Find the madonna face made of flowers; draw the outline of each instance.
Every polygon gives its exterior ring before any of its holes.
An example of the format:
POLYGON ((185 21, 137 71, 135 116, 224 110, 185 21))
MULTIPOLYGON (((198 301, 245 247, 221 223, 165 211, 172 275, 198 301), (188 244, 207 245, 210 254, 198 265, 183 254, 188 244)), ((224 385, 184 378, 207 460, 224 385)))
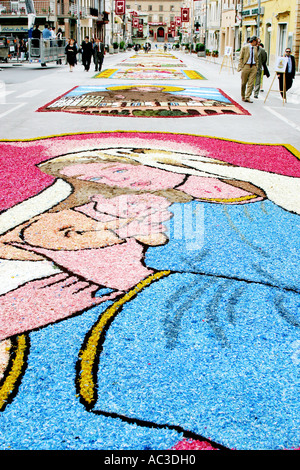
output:
MULTIPOLYGON (((193 158, 194 156, 171 151, 151 149, 117 148, 108 148, 110 149, 86 151, 60 156, 39 165, 40 169, 46 173, 68 181, 74 189, 73 195, 63 202, 63 208, 76 206, 90 202, 92 196, 101 194, 105 198, 110 199, 122 194, 135 194, 150 193, 166 198, 170 203, 177 202, 188 202, 195 198, 206 201, 220 203, 254 202, 258 198, 265 197, 264 191, 247 182, 216 177, 210 171, 204 172, 194 171, 182 164, 181 160, 188 156, 193 158)), ((195 156, 205 167, 205 163, 230 167, 231 165, 213 158, 204 156, 195 156)))

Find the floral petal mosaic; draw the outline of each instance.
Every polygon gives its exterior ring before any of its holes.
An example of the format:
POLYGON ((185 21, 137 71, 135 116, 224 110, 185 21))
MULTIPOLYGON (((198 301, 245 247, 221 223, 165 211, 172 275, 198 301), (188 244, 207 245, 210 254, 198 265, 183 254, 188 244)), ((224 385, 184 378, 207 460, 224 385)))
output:
POLYGON ((94 78, 98 79, 105 78, 113 79, 146 80, 184 80, 188 79, 195 80, 205 80, 205 77, 197 71, 193 70, 186 70, 167 68, 135 67, 130 68, 112 69, 106 69, 95 75, 94 78))
POLYGON ((50 111, 55 112, 59 111, 84 114, 134 117, 187 117, 223 115, 250 115, 247 111, 229 97, 221 90, 215 88, 187 87, 164 85, 149 85, 141 84, 133 85, 123 84, 116 86, 78 86, 39 109, 38 111, 50 111))
POLYGON ((164 450, 299 449, 299 271, 300 155, 293 147, 286 145, 253 144, 188 134, 116 131, 112 132, 60 135, 20 141, 0 141, 0 154, 3 170, 0 176, 1 191, 0 298, 0 449, 83 450, 164 450))

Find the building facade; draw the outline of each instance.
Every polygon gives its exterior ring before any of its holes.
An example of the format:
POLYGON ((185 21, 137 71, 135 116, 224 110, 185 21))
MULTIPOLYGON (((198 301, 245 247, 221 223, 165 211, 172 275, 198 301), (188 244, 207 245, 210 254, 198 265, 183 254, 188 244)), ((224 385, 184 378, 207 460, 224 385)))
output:
MULTIPOLYGON (((35 22, 42 30, 46 24, 54 28, 56 32, 60 27, 66 38, 74 38, 81 41, 86 35, 90 37, 104 36, 105 25, 108 23, 108 16, 105 10, 105 0, 33 0, 35 11, 35 22)), ((0 0, 0 34, 16 37, 20 39, 28 37, 28 18, 25 1, 19 0, 0 0)))
POLYGON ((290 47, 296 59, 296 65, 299 66, 300 25, 299 17, 300 11, 299 4, 299 0, 260 0, 260 3, 256 0, 246 0, 242 13, 242 34, 244 41, 248 37, 254 34, 259 35, 267 53, 269 65, 274 66, 277 57, 282 55, 287 47, 290 47))
POLYGON ((144 39, 157 42, 174 42, 177 35, 177 31, 174 27, 176 17, 180 17, 181 13, 181 8, 184 3, 180 0, 173 0, 169 1, 165 0, 127 0, 127 11, 136 11, 139 16, 143 19, 145 27, 144 35, 144 39))

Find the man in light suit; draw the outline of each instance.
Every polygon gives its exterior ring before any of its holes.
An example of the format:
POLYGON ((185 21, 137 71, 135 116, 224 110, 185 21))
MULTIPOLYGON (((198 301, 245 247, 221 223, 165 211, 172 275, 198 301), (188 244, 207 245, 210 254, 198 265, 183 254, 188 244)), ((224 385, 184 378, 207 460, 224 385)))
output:
POLYGON ((241 96, 243 101, 251 103, 250 97, 253 89, 256 77, 257 71, 258 61, 257 40, 257 36, 252 36, 247 44, 242 47, 240 55, 239 62, 237 70, 241 72, 241 96))
POLYGON ((285 84, 285 91, 284 93, 283 86, 283 74, 281 73, 278 74, 279 84, 281 96, 286 100, 286 96, 285 92, 291 88, 293 83, 293 80, 295 76, 295 59, 293 55, 291 55, 291 50, 290 48, 286 48, 285 53, 285 57, 289 58, 288 59, 288 62, 286 67, 285 76, 286 83, 285 84))

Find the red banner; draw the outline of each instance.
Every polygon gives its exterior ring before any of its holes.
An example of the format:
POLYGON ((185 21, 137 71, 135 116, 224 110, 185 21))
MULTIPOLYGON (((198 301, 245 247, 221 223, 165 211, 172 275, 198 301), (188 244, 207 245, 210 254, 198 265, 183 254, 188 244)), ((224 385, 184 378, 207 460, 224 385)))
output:
POLYGON ((136 11, 131 11, 130 13, 132 17, 138 17, 138 12, 136 11))
POLYGON ((132 25, 134 28, 138 28, 139 26, 139 19, 137 18, 133 18, 132 21, 132 25))
POLYGON ((182 24, 184 22, 189 22, 189 8, 181 8, 181 20, 182 24))
POLYGON ((139 32, 143 32, 143 24, 139 24, 138 26, 138 30, 139 32))
POLYGON ((181 25, 181 17, 175 17, 176 26, 180 27, 181 25))
POLYGON ((173 22, 170 22, 170 28, 173 30, 175 30, 175 22, 171 21, 173 22))
POLYGON ((115 0, 115 13, 118 15, 124 15, 125 13, 126 5, 126 1, 124 0, 115 0))

